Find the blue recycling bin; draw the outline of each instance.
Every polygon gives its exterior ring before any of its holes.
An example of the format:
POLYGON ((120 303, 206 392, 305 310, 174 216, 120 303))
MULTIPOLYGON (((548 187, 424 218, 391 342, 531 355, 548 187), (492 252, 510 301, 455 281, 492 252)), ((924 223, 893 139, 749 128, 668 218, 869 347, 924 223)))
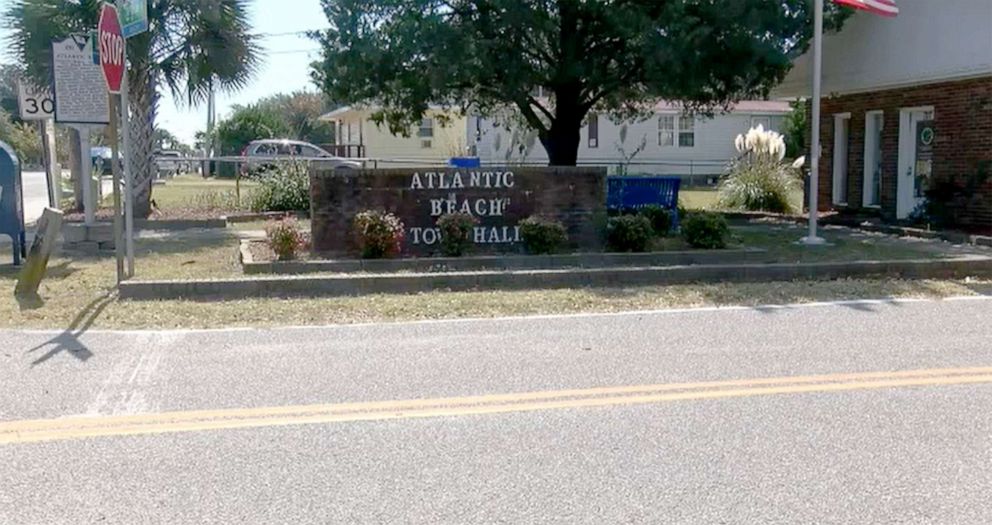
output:
POLYGON ((13 261, 14 265, 20 265, 22 257, 26 257, 26 239, 22 188, 21 169, 18 158, 11 147, 4 142, 0 142, 0 234, 6 234, 12 238, 13 261))
POLYGON ((481 159, 478 157, 453 157, 449 159, 449 166, 457 168, 477 168, 481 167, 481 159))

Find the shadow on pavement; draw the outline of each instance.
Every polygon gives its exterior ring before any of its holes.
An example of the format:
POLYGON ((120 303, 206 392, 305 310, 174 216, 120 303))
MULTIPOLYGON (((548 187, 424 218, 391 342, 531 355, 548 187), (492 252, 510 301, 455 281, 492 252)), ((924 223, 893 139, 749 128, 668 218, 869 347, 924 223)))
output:
POLYGON ((46 353, 34 360, 30 365, 35 366, 43 363, 56 356, 61 352, 65 352, 82 361, 86 361, 94 355, 79 339, 92 325, 102 312, 115 299, 108 295, 94 300, 81 310, 66 329, 61 333, 50 339, 24 352, 31 353, 49 347, 46 353))

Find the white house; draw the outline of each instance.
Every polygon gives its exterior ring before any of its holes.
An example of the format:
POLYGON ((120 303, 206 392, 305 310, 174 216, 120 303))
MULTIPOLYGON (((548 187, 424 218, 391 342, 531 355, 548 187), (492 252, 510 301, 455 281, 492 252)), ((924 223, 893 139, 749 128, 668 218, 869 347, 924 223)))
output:
MULTIPOLYGON (((713 118, 685 116, 677 104, 665 102, 658 103, 652 116, 642 121, 615 123, 606 115, 590 114, 582 129, 578 158, 578 164, 606 165, 616 170, 625 165, 627 173, 639 173, 704 177, 718 175, 737 153, 734 147, 734 137, 758 125, 780 131, 790 108, 789 103, 778 101, 742 101, 725 113, 718 113, 713 118)), ((486 164, 504 164, 508 163, 547 164, 547 154, 533 130, 508 127, 505 123, 483 116, 469 116, 467 144, 474 144, 474 152, 486 164)))
MULTIPOLYGON (((963 183, 992 161, 992 0, 898 0, 899 15, 891 19, 860 11, 847 21, 839 33, 825 36, 822 69, 824 98, 820 126, 822 141, 819 195, 821 209, 875 211, 886 219, 903 219, 911 215, 934 185, 949 181, 963 183)), ((992 231, 992 179, 951 203, 961 226, 992 231)), ((797 60, 793 69, 775 93, 783 97, 809 96, 811 86, 811 59, 808 54, 797 60)))
MULTIPOLYGON (((744 101, 735 105, 729 112, 716 114, 713 118, 687 116, 676 103, 658 102, 653 116, 636 122, 614 123, 605 115, 590 114, 582 129, 578 163, 608 166, 614 172, 691 176, 700 182, 720 174, 730 160, 737 155, 733 142, 737 135, 759 125, 780 131, 790 108, 788 103, 779 101, 744 101)), ((444 165, 453 156, 474 155, 487 165, 523 164, 546 165, 548 157, 535 132, 527 128, 510 126, 492 117, 476 115, 463 116, 448 113, 448 126, 442 126, 438 117, 441 108, 431 108, 418 129, 412 129, 408 137, 392 134, 383 126, 378 126, 370 120, 372 108, 342 107, 320 118, 335 123, 337 144, 329 146, 337 155, 375 159, 374 165, 381 167, 420 164, 444 165)))

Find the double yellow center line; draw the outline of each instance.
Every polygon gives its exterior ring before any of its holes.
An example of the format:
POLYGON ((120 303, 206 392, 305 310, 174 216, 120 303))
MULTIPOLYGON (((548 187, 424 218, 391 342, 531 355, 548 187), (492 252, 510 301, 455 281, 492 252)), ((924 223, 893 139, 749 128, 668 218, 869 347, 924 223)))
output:
POLYGON ((772 395, 992 383, 992 367, 972 367, 883 372, 851 373, 594 388, 427 399, 187 411, 111 416, 74 416, 65 418, 0 422, 0 445, 96 437, 296 425, 491 414, 566 409, 572 409, 772 395))

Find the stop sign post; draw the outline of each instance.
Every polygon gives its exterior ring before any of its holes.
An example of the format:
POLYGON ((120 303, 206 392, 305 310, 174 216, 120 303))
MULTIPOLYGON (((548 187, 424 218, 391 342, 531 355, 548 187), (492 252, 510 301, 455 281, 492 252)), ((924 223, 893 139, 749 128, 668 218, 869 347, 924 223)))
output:
MULTIPOLYGON (((122 234, 120 173, 118 139, 118 110, 120 106, 116 95, 120 94, 125 72, 125 41, 123 37, 116 6, 105 2, 102 6, 97 29, 97 46, 99 50, 100 63, 110 96, 110 139, 112 154, 112 163, 114 218, 113 222, 117 277, 118 284, 125 278, 124 245, 122 234)), ((126 114, 126 108, 122 108, 121 114, 126 114)), ((130 186, 127 194, 131 193, 130 186)))

